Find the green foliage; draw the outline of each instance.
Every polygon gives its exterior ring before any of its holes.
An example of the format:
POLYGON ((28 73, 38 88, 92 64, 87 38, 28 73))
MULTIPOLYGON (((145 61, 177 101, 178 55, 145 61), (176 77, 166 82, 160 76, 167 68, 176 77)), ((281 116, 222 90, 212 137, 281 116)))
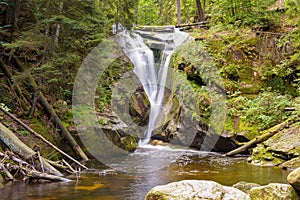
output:
POLYGON ((4 103, 0 103, 0 107, 7 111, 10 111, 10 107, 9 109, 4 103))
POLYGON ((270 92, 264 91, 253 99, 250 99, 243 96, 238 96, 229 100, 228 103, 229 109, 228 113, 230 117, 238 117, 241 119, 258 128, 258 130, 264 130, 270 128, 275 125, 282 122, 295 113, 293 112, 286 112, 284 108, 297 106, 299 104, 289 95, 281 95, 277 93, 270 92))
POLYGON ((229 24, 242 25, 254 25, 260 27, 267 27, 272 25, 273 21, 271 12, 268 12, 268 8, 275 3, 275 0, 220 0, 210 5, 209 11, 211 12, 212 16, 212 21, 215 23, 229 24))
POLYGON ((158 5, 157 1, 154 0, 150 1, 144 0, 140 0, 138 6, 138 16, 137 14, 138 20, 138 24, 147 25, 153 25, 157 24, 158 18, 158 5))
MULTIPOLYGON (((137 14, 138 20, 138 24, 145 25, 172 25, 176 24, 177 20, 176 15, 177 17, 176 4, 174 0, 139 0, 138 9, 138 16, 137 14)), ((197 17, 197 9, 196 5, 195 0, 181 0, 181 19, 182 23, 191 23, 196 21, 197 17)))
POLYGON ((283 38, 279 41, 282 47, 284 47, 288 44, 292 46, 292 52, 290 52, 290 56, 283 60, 280 64, 280 65, 275 66, 277 67, 277 72, 283 79, 288 80, 288 83, 296 90, 296 94, 294 95, 300 95, 300 51, 299 53, 300 45, 300 11, 299 6, 300 8, 300 1, 298 0, 289 0, 285 1, 285 7, 287 16, 287 20, 290 25, 295 26, 295 27, 287 36, 283 38))

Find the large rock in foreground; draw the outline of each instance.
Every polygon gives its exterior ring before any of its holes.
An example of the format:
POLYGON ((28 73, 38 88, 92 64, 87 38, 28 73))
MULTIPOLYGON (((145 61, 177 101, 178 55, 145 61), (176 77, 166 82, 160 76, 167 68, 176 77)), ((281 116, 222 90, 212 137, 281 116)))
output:
POLYGON ((175 182, 165 185, 157 186, 150 190, 145 199, 146 200, 183 200, 181 199, 190 200, 199 200, 197 199, 206 200, 216 200, 214 199, 223 200, 250 200, 249 196, 243 192, 235 188, 224 186, 213 181, 197 180, 183 180, 185 181, 175 182))
POLYGON ((250 190, 250 194, 251 200, 299 200, 299 197, 297 193, 291 185, 285 184, 273 183, 267 184, 269 185, 259 187, 255 187, 250 190))
POLYGON ((287 178, 288 182, 297 190, 300 191, 300 167, 290 173, 287 178))

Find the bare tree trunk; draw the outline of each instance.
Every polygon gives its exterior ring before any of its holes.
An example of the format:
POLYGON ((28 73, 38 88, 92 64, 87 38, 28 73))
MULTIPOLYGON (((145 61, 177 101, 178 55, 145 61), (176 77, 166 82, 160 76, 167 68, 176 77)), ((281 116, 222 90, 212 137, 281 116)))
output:
MULTIPOLYGON (((59 22, 57 22, 56 25, 56 31, 54 41, 56 46, 58 46, 58 44, 60 33, 61 26, 59 22)), ((63 12, 63 8, 64 4, 63 0, 60 4, 59 11, 60 16, 63 12)))
POLYGON ((18 11, 19 1, 17 0, 9 0, 8 3, 8 7, 6 19, 6 24, 11 26, 10 29, 10 39, 12 39, 14 31, 15 30, 18 16, 18 11))
POLYGON ((177 25, 180 25, 181 23, 181 7, 180 2, 181 4, 180 0, 177 0, 177 25))
POLYGON ((38 101, 41 89, 40 87, 38 88, 34 91, 32 103, 30 111, 29 116, 33 116, 35 111, 36 106, 38 101))
POLYGON ((198 21, 201 22, 205 20, 204 11, 204 9, 201 4, 200 0, 196 0, 197 9, 198 13, 198 21))

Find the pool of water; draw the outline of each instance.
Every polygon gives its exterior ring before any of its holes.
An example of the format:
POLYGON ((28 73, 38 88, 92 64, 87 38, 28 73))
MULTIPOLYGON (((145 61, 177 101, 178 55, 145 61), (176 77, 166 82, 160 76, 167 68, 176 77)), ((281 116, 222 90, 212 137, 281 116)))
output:
POLYGON ((90 164, 94 169, 81 173, 79 177, 69 177, 74 181, 66 183, 54 183, 32 184, 16 183, 7 185, 0 190, 0 199, 13 199, 36 200, 40 199, 49 200, 61 199, 84 200, 96 199, 111 200, 142 200, 150 189, 155 186, 168 183, 187 179, 206 180, 211 180, 230 186, 240 181, 254 182, 261 184, 266 184, 274 182, 286 183, 286 177, 288 172, 276 167, 259 167, 248 164, 245 157, 238 157, 230 158, 224 157, 220 154, 204 152, 188 151, 172 151, 164 149, 148 149, 146 150, 140 150, 130 156, 129 160, 119 164, 119 166, 115 166, 118 171, 114 170, 106 169, 101 165, 95 162, 90 164), (165 157, 166 160, 175 159, 168 165, 160 165, 158 162, 162 161, 165 157), (131 169, 125 170, 133 167, 137 168, 136 174, 131 169), (137 169, 144 169, 141 172, 137 169), (154 167, 156 163, 159 167, 154 167))

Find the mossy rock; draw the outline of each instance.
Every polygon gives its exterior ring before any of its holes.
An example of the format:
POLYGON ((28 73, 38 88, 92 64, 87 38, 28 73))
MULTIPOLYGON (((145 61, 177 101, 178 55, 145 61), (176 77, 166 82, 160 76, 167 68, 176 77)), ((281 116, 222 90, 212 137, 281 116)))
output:
POLYGON ((265 186, 255 187, 253 187, 250 191, 250 196, 251 200, 299 200, 299 197, 297 193, 291 185, 285 184, 273 183, 271 183, 265 186))
POLYGON ((253 164, 260 165, 279 165, 291 159, 299 156, 300 152, 300 126, 298 122, 288 128, 283 130, 279 132, 269 139, 261 144, 257 145, 257 147, 253 149, 252 154, 250 158, 253 164))
POLYGON ((215 199, 222 200, 231 199, 246 200, 250 200, 249 196, 243 192, 235 188, 231 187, 223 186, 213 181, 199 180, 182 180, 184 181, 170 183, 166 185, 157 186, 151 189, 146 196, 145 200, 180 200, 187 199, 191 200, 204 199, 215 199))
POLYGON ((260 185, 256 183, 250 183, 242 181, 241 181, 237 183, 232 186, 233 187, 238 189, 248 194, 249 194, 251 189, 254 187, 259 187, 260 185))
POLYGON ((288 182, 299 192, 300 192, 300 167, 296 169, 289 174, 287 178, 288 182))

